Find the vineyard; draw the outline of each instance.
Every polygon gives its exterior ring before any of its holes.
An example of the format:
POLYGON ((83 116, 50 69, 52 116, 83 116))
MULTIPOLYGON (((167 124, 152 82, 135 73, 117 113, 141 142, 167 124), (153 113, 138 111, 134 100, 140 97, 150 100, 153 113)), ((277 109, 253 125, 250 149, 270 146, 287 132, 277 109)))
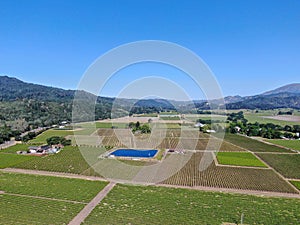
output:
POLYGON ((287 178, 291 178, 300 179, 300 155, 298 154, 266 154, 260 153, 262 154, 256 154, 261 158, 277 171, 287 178))
POLYGON ((149 148, 172 149, 199 150, 205 150, 216 151, 218 148, 218 144, 222 144, 221 145, 220 150, 221 151, 229 152, 233 151, 242 152, 246 150, 229 142, 220 143, 220 141, 214 137, 208 134, 202 133, 197 130, 193 129, 157 129, 151 134, 133 135, 129 129, 106 129, 102 128, 97 131, 98 135, 102 138, 102 145, 106 146, 125 147, 136 147, 149 148), (214 139, 209 148, 206 148, 210 138, 214 139))
POLYGON ((266 144, 262 142, 255 140, 251 138, 239 135, 229 134, 226 133, 224 140, 231 143, 246 149, 253 152, 291 152, 289 150, 272 145, 266 144))
POLYGON ((237 168, 227 167, 218 167, 213 163, 204 171, 199 171, 199 164, 202 157, 204 153, 195 153, 191 158, 187 164, 178 172, 166 180, 161 183, 165 184, 185 186, 203 186, 225 188, 241 189, 248 190, 269 191, 282 192, 293 193, 297 193, 289 184, 270 169, 237 168))
MULTIPOLYGON (((91 175, 98 175, 91 167, 83 157, 80 151, 85 151, 95 155, 88 158, 94 158, 94 160, 97 160, 97 156, 105 152, 105 148, 87 147, 81 147, 80 150, 77 147, 67 146, 58 154, 42 157, 33 157, 29 160, 24 161, 13 165, 13 167, 18 168, 26 169, 41 170, 58 172, 62 172, 78 174, 91 175)), ((19 156, 12 154, 8 154, 10 157, 15 156, 19 156)), ((26 158, 29 156, 21 156, 20 157, 26 158)))
POLYGON ((92 212, 85 221, 84 224, 164 224, 169 225, 178 224, 219 225, 225 222, 233 224, 239 224, 242 213, 244 216, 244 224, 299 224, 300 217, 299 213, 300 209, 300 202, 298 199, 280 198, 275 198, 215 192, 207 192, 177 188, 156 187, 148 186, 140 186, 124 185, 118 184, 109 194, 92 212))
MULTIPOLYGON (((103 146, 110 146, 116 148, 146 148, 165 149, 184 150, 185 154, 181 155, 176 153, 168 153, 166 159, 172 154, 177 159, 171 163, 180 163, 181 158, 190 155, 186 164, 169 178, 159 182, 165 184, 183 186, 201 186, 249 190, 281 192, 286 193, 297 193, 297 191, 285 180, 276 173, 270 168, 246 168, 250 166, 266 167, 255 155, 261 159, 281 174, 287 178, 299 178, 299 155, 295 154, 281 154, 288 153, 286 149, 266 144, 252 139, 237 135, 226 135, 224 142, 214 136, 200 132, 196 129, 183 127, 183 129, 156 129, 150 134, 133 134, 130 129, 126 128, 110 129, 112 128, 100 128, 92 135, 78 135, 76 138, 81 140, 82 146, 78 147, 74 146, 66 146, 59 154, 43 157, 31 157, 14 154, 16 151, 28 147, 28 145, 18 145, 5 149, 0 155, 2 163, 2 168, 9 167, 60 172, 89 175, 100 176, 91 165, 95 165, 98 161, 98 157, 107 151, 103 146), (199 171, 199 164, 204 155, 204 151, 207 151, 206 155, 212 160, 215 153, 220 144, 220 149, 219 162, 226 165, 217 165, 213 162, 205 171, 199 171), (239 167, 233 167, 229 165, 234 165, 239 167)), ((55 131, 49 130, 37 138, 43 140, 50 135, 56 135, 55 131)), ((146 165, 145 162, 141 162, 127 161, 127 165, 146 165)), ((167 160, 165 166, 172 168, 173 164, 171 166, 167 160)), ((74 144, 74 136, 71 137, 74 144)), ((164 160, 163 154, 160 158, 164 160)), ((69 133, 64 131, 64 135, 69 133)))
POLYGON ((48 176, 41 176, 22 174, 4 173, 0 172, 0 190, 4 191, 0 195, 0 212, 1 224, 67 224, 93 197, 108 183, 97 181, 92 181, 77 179, 63 178, 48 176))

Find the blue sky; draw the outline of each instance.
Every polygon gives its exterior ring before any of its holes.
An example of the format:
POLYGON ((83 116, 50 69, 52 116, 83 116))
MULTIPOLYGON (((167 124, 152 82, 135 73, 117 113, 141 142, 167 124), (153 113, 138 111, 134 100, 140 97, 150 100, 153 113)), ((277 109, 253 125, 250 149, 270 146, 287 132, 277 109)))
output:
MULTIPOLYGON (((0 5, 0 74, 12 76, 30 82, 65 88, 75 89, 81 77, 92 62, 107 51, 119 45, 134 41, 145 40, 161 40, 173 42, 188 48, 200 56, 208 65, 214 73, 225 95, 251 95, 263 92, 289 83, 300 82, 300 1, 294 0, 260 0, 242 1, 238 0, 176 1, 167 0, 135 1, 131 0, 125 1, 32 1, 28 0, 19 1, 1 0, 0 5)), ((129 81, 143 75, 147 72, 152 71, 152 75, 161 73, 188 88, 192 98, 198 98, 198 93, 184 76, 174 76, 173 71, 169 71, 159 67, 151 68, 147 65, 134 71, 133 69, 124 71, 124 77, 112 79, 113 83, 104 90, 102 94, 112 96, 117 94, 124 83, 119 81, 129 81)))

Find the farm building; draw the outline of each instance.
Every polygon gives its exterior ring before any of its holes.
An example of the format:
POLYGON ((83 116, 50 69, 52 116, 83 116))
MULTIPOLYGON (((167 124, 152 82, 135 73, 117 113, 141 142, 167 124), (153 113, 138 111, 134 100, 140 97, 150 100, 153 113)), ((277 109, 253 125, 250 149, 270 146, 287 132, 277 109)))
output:
POLYGON ((31 154, 40 155, 53 154, 58 153, 63 146, 59 144, 60 145, 55 145, 49 146, 51 145, 34 146, 30 146, 27 151, 18 151, 17 154, 31 154))

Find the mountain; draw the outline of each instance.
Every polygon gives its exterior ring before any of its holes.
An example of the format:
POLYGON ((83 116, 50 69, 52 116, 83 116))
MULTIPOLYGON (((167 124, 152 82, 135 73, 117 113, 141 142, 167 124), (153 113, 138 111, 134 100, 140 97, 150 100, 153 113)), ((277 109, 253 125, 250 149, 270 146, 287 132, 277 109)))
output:
POLYGON ((143 100, 133 99, 118 99, 107 97, 100 97, 84 91, 66 90, 59 88, 52 87, 24 82, 16 78, 5 76, 0 76, 0 126, 7 122, 15 124, 15 121, 23 120, 23 118, 30 127, 47 126, 66 120, 72 121, 72 110, 75 93, 77 98, 76 103, 77 111, 79 112, 76 121, 83 121, 95 119, 103 119, 111 117, 112 106, 114 105, 114 110, 118 112, 118 116, 123 116, 134 113, 149 113, 175 109, 173 105, 169 101, 162 99, 147 99, 143 100), (95 106, 95 118, 91 118, 86 109, 91 109, 95 106), (96 105, 92 103, 96 101, 96 105))
POLYGON ((295 83, 293 84, 289 84, 270 91, 264 92, 263 94, 243 97, 238 101, 233 102, 229 102, 225 105, 227 109, 266 109, 285 108, 289 108, 300 109, 300 83, 295 83))
POLYGON ((270 91, 268 91, 262 94, 263 95, 271 95, 276 94, 285 93, 300 94, 300 83, 292 83, 294 84, 289 84, 278 88, 270 91))
MULTIPOLYGON (((262 109, 289 108, 300 109, 300 84, 295 83, 278 88, 258 95, 242 97, 238 95, 236 96, 228 96, 224 98, 226 105, 222 105, 223 101, 219 100, 215 100, 208 102, 205 100, 197 100, 188 102, 162 99, 145 99, 141 100, 135 99, 118 99, 107 97, 96 96, 87 92, 80 91, 81 101, 78 121, 85 121, 89 119, 85 116, 86 108, 93 107, 86 99, 91 99, 96 101, 95 110, 95 119, 111 118, 111 111, 112 107, 117 111, 117 115, 120 116, 136 113, 150 113, 176 109, 183 113, 195 113, 202 110, 209 110, 210 107, 217 108, 217 107, 231 109, 262 109)), ((40 126, 51 125, 63 120, 72 120, 72 114, 73 100, 76 90, 67 90, 24 82, 15 78, 0 75, 0 127, 3 121, 15 121, 21 119, 26 120, 30 126, 40 126)))
POLYGON ((74 90, 66 90, 58 88, 51 87, 40 85, 30 83, 26 83, 18 79, 6 76, 0 76, 0 101, 14 101, 20 99, 33 99, 37 100, 56 101, 61 101, 72 100, 75 92, 74 90))

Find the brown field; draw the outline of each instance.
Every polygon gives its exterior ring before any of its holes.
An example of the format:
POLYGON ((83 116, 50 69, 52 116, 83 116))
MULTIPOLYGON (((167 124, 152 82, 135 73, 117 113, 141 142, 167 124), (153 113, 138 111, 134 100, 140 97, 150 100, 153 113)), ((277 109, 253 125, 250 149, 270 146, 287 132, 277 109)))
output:
POLYGON ((263 118, 278 120, 282 121, 295 122, 300 122, 300 116, 286 115, 277 115, 275 116, 263 116, 263 118))

